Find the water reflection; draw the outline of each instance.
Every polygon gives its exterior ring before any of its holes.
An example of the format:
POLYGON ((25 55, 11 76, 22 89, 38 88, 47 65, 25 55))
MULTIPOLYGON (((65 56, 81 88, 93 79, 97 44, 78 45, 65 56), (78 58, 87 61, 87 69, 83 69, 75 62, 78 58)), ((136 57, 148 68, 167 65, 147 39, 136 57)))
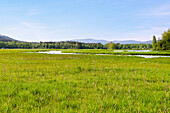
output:
POLYGON ((152 58, 165 57, 170 57, 170 56, 165 56, 153 55, 155 56, 151 55, 129 55, 131 56, 135 56, 147 58, 152 58))
POLYGON ((114 50, 114 52, 155 52, 157 51, 145 50, 114 50))
MULTIPOLYGON (((82 54, 80 53, 62 53, 62 51, 40 51, 42 52, 37 52, 35 53, 39 53, 52 54, 82 54)), ((128 56, 135 56, 147 58, 152 58, 165 57, 170 57, 170 56, 166 56, 152 55, 125 55, 128 56)), ((97 55, 113 55, 111 54, 94 54, 97 55)), ((144 50, 142 51, 147 51, 147 52, 150 50, 144 50)), ((139 50, 138 49, 138 51, 139 51, 139 50)), ((141 50, 140 51, 141 53, 141 50)), ((120 55, 119 54, 119 56, 120 56, 120 55)))
POLYGON ((39 53, 52 54, 78 54, 76 53, 62 53, 62 51, 40 51, 42 52, 37 52, 35 53, 39 53))

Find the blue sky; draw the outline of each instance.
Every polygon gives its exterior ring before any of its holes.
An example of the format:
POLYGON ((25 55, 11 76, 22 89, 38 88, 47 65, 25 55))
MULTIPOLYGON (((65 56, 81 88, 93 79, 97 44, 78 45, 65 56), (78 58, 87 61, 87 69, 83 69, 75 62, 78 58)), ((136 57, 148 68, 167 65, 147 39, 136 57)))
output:
POLYGON ((88 38, 110 40, 152 40, 152 36, 155 35, 158 37, 160 37, 162 33, 170 28, 170 0, 0 0, 0 34, 7 35, 19 40, 28 41, 56 41, 76 39, 81 39, 88 38))

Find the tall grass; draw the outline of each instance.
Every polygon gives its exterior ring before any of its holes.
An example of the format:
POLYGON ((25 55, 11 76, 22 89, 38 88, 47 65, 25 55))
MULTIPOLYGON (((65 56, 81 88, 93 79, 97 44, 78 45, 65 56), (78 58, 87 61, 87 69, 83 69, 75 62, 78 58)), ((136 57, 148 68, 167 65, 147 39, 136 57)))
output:
POLYGON ((170 56, 170 51, 157 51, 143 52, 129 52, 125 50, 124 52, 115 52, 114 50, 100 49, 62 49, 60 50, 64 53, 75 53, 90 54, 107 54, 122 55, 166 55, 170 56))
POLYGON ((36 50, 0 50, 0 112, 90 112, 160 112, 170 112, 170 73, 169 69, 170 65, 170 58, 160 58, 148 59, 129 56, 118 56, 110 55, 106 56, 86 55, 54 55, 31 53, 23 53, 30 51, 38 51, 36 50))

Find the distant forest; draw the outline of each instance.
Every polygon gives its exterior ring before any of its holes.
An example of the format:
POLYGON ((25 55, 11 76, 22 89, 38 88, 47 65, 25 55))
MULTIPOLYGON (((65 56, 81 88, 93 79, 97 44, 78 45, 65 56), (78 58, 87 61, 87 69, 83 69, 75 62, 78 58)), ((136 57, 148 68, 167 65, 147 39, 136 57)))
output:
POLYGON ((123 44, 115 43, 117 44, 111 43, 113 42, 103 45, 100 43, 87 43, 75 42, 69 41, 63 42, 65 41, 57 42, 48 42, 32 43, 25 42, 11 41, 0 41, 0 48, 3 49, 1 48, 8 49, 152 49, 152 44, 123 44))

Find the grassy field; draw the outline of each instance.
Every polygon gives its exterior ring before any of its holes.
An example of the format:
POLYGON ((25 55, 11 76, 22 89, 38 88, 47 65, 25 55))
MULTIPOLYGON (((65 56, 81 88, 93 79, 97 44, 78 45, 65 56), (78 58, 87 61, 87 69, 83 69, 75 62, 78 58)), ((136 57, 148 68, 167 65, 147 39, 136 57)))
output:
POLYGON ((90 54, 107 54, 122 55, 166 55, 170 56, 170 51, 158 51, 154 52, 156 51, 146 52, 129 52, 126 50, 123 52, 114 52, 114 50, 100 49, 62 49, 60 50, 64 53, 75 53, 90 54))
MULTIPOLYGON (((54 55, 31 53, 23 53, 30 51, 40 51, 38 50, 0 50, 0 112, 61 112, 85 112, 89 113, 94 112, 106 112, 111 113, 116 112, 149 112, 147 113, 156 112, 170 112, 170 58, 159 58, 147 59, 138 57, 128 56, 104 55, 105 56, 97 55, 54 55)), ((66 52, 70 50, 62 50, 66 52)))

